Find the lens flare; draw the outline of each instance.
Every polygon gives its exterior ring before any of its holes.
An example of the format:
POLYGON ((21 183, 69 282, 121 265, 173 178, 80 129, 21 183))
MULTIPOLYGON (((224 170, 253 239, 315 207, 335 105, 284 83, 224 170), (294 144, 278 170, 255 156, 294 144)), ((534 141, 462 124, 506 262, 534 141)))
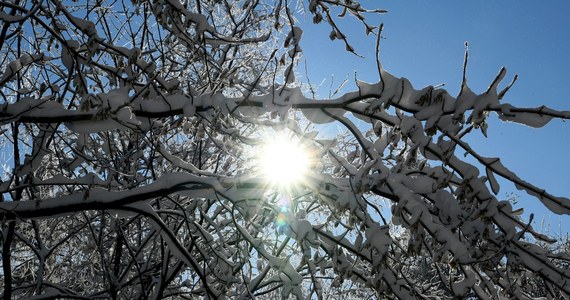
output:
POLYGON ((286 220, 286 216, 285 212, 279 212, 276 219, 276 224, 278 227, 282 227, 286 225, 287 224, 286 220))
POLYGON ((278 233, 281 234, 283 234, 286 230, 287 224, 288 226, 287 219, 287 215, 288 211, 286 207, 281 207, 281 211, 277 214, 275 221, 275 225, 278 233))

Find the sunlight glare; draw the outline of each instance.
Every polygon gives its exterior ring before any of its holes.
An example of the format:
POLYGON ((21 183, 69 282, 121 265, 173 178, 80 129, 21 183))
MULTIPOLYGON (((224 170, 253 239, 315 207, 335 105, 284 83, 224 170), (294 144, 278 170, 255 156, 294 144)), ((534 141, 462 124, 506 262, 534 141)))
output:
POLYGON ((267 140, 266 144, 262 147, 259 159, 262 175, 272 183, 284 186, 295 184, 300 182, 309 169, 309 159, 308 154, 303 145, 283 136, 279 136, 267 140))

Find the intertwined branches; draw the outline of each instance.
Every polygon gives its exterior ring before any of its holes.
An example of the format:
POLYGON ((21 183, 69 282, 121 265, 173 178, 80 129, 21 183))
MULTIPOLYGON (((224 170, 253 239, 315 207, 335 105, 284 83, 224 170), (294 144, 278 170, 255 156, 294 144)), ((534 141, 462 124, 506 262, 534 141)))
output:
POLYGON ((378 61, 379 83, 358 83, 357 90, 333 99, 307 99, 293 75, 302 50, 302 30, 295 18, 304 12, 331 29, 331 39, 341 40, 349 52, 355 52, 336 14, 353 16, 379 41, 380 30, 366 22, 365 14, 385 12, 379 9, 367 10, 354 1, 164 1, 87 2, 31 1, 0 2, 1 90, 0 123, 3 171, 0 186, 0 219, 2 223, 2 284, 4 298, 48 297, 101 298, 273 298, 280 295, 302 298, 392 298, 448 299, 462 297, 497 298, 557 297, 570 293, 566 251, 552 251, 548 245, 555 240, 535 231, 510 202, 497 200, 498 176, 510 181, 560 215, 570 213, 570 200, 552 195, 518 177, 497 159, 480 156, 463 138, 475 129, 487 130, 486 117, 494 112, 502 119, 539 128, 554 118, 570 119, 570 112, 545 108, 518 108, 502 101, 511 84, 498 88, 507 72, 503 69, 481 95, 470 90, 465 79, 458 97, 431 86, 416 91, 407 79, 393 77, 378 61), (304 144, 312 156, 312 170, 302 183, 285 189, 271 185, 258 173, 254 154, 266 135, 283 133, 304 144), (311 129, 333 124, 344 127, 347 132, 329 140, 311 129), (461 159, 464 152, 476 158, 477 166, 461 159))

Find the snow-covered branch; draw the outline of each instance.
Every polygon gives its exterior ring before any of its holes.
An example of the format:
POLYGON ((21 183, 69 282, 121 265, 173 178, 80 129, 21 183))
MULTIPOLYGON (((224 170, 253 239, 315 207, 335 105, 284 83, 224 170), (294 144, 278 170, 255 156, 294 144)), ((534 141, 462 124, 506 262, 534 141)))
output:
POLYGON ((516 174, 498 158, 487 158, 465 139, 479 128, 485 137, 490 114, 502 120, 539 128, 554 119, 570 120, 570 112, 541 106, 537 108, 514 107, 506 99, 516 77, 502 88, 506 70, 502 68, 486 90, 478 94, 468 87, 465 71, 460 93, 455 97, 440 87, 414 88, 410 80, 392 75, 377 61, 379 80, 374 83, 356 82, 356 89, 325 100, 308 97, 297 70, 305 43, 301 17, 311 17, 315 26, 326 26, 331 40, 338 40, 351 56, 358 53, 341 17, 352 16, 367 34, 375 35, 379 52, 380 31, 366 17, 386 10, 366 7, 355 1, 313 0, 294 6, 292 1, 89 1, 71 6, 59 1, 0 3, 0 142, 1 148, 0 209, 2 252, 2 289, 4 298, 48 298, 52 297, 157 299, 167 297, 224 299, 264 297, 331 298, 352 294, 355 298, 425 299, 554 297, 570 294, 569 258, 556 239, 533 228, 514 202, 497 198, 503 178, 556 214, 570 214, 570 199, 552 194, 525 180, 525 174, 516 174), (286 183, 282 176, 297 160, 307 163, 300 179, 286 183), (288 158, 288 154, 299 149, 306 153, 288 158), (297 147, 279 144, 286 138, 297 147), (330 136, 331 127, 342 132, 330 136))

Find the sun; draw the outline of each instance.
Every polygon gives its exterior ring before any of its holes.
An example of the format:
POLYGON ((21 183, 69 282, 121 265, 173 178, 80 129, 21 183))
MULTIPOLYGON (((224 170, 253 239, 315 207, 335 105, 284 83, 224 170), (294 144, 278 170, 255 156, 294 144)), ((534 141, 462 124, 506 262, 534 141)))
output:
POLYGON ((283 135, 277 135, 267 139, 261 148, 258 157, 258 161, 261 173, 264 178, 268 180, 270 184, 282 186, 289 186, 300 183, 306 175, 309 170, 310 163, 309 154, 305 147, 301 143, 283 135))

